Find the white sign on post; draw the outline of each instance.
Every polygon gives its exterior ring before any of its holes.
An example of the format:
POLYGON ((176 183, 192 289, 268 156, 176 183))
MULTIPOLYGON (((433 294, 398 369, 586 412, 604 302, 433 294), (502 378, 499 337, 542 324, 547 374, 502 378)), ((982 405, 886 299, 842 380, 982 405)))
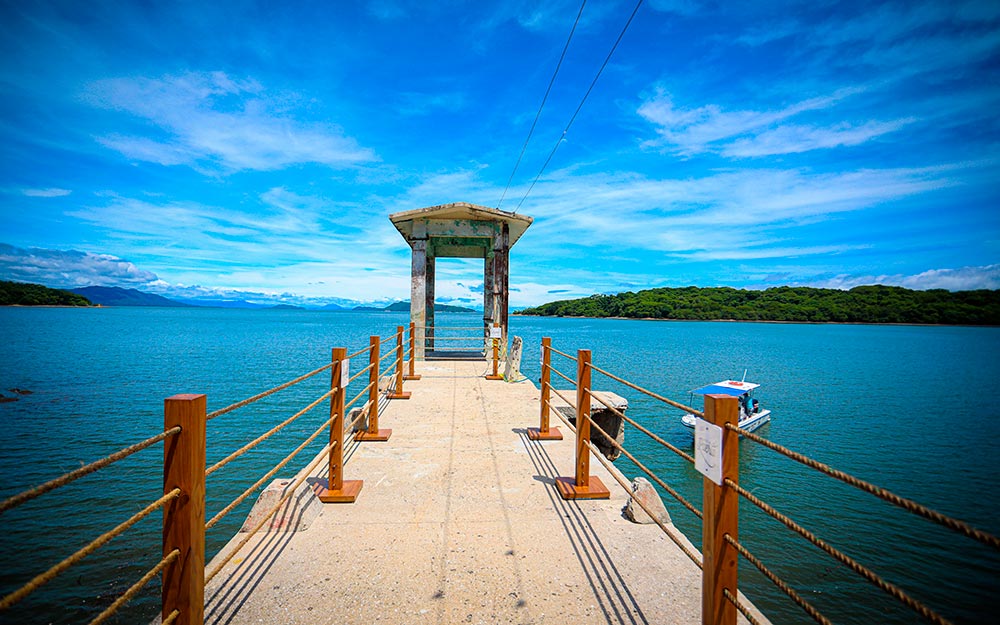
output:
POLYGON ((349 383, 350 377, 350 359, 344 359, 341 363, 341 376, 340 383, 341 387, 346 389, 349 383))
POLYGON ((491 327, 490 330, 490 338, 494 338, 497 339, 501 338, 501 328, 499 327, 491 327))
POLYGON ((695 436, 695 466, 698 471, 718 485, 722 487, 722 443, 723 431, 721 427, 712 424, 699 417, 696 421, 695 436))

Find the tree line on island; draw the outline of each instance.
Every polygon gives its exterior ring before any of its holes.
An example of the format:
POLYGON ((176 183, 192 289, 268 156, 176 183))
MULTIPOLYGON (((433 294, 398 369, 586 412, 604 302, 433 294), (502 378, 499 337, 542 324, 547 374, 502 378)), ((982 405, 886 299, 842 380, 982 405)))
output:
POLYGON ((516 314, 541 316, 642 318, 684 320, 715 320, 872 323, 972 325, 1000 325, 1000 290, 949 291, 942 289, 919 291, 894 286, 872 285, 843 290, 806 287, 776 287, 763 290, 744 290, 726 287, 702 288, 697 287, 659 288, 608 295, 599 294, 584 298, 557 301, 521 310, 516 314))

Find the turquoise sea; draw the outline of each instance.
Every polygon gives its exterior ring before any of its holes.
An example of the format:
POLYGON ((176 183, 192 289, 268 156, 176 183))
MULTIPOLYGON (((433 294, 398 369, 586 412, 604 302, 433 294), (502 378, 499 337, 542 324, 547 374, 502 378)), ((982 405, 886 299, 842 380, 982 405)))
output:
MULTIPOLYGON (((742 377, 763 385, 757 395, 774 416, 761 435, 1000 536, 1000 497, 997 493, 1000 443, 1000 328, 828 325, 533 318, 511 317, 511 333, 525 339, 522 370, 537 383, 540 338, 549 335, 559 351, 592 350, 594 363, 672 399, 688 402, 690 389, 722 379, 742 377)), ((218 409, 327 363, 331 347, 365 348, 370 334, 389 335, 408 321, 405 314, 166 308, 69 309, 0 308, 0 393, 16 387, 33 391, 14 402, 0 404, 0 498, 7 497, 153 434, 162 428, 162 399, 181 391, 207 393, 209 410, 218 409)), ((1000 590, 1000 552, 909 514, 747 441, 741 447, 741 483, 767 502, 957 623, 992 623, 1000 590)), ((159 495, 162 446, 157 446, 0 516, 0 594, 5 595, 143 507, 159 495)), ((744 501, 739 536, 749 548, 835 623, 922 623, 922 619, 744 501)), ((75 623, 91 619, 159 559, 160 513, 154 514, 0 616, 1 623, 75 623)), ((209 422, 209 463, 217 460, 306 405, 329 386, 323 373, 295 388, 209 422)), ((214 514, 297 445, 324 420, 325 408, 318 408, 254 451, 208 478, 208 515, 214 514)), ((699 507, 702 478, 683 461, 628 427, 625 445, 699 507)), ((614 391, 630 400, 628 414, 678 446, 692 447, 677 411, 595 375, 594 389, 614 391)), ((813 622, 743 560, 740 586, 775 623, 813 622)), ((154 582, 115 622, 148 622, 158 611, 158 588, 154 582)), ((246 503, 208 533, 209 558, 235 533, 250 507, 246 503)), ((700 522, 665 495, 674 522, 700 547, 700 522)), ((476 326, 479 315, 439 315, 438 326, 476 326)), ((552 364, 572 378, 574 364, 556 356, 552 364)), ((640 475, 624 457, 615 463, 628 475, 640 475)), ((297 467, 315 455, 307 450, 297 467)))

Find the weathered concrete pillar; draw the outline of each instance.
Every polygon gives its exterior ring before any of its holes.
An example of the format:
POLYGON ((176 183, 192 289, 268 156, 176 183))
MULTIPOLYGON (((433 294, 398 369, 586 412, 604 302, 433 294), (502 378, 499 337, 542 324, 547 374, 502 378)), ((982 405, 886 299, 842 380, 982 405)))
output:
POLYGON ((485 338, 489 336, 489 328, 492 327, 494 320, 494 267, 493 265, 494 255, 492 251, 488 251, 484 260, 484 282, 483 295, 484 313, 483 318, 484 326, 483 330, 485 338))
POLYGON ((494 291, 495 303, 498 315, 494 322, 499 324, 501 328, 501 340, 505 345, 507 341, 508 325, 509 275, 509 225, 504 222, 494 239, 494 291))
POLYGON ((425 356, 425 337, 426 311, 427 257, 426 253, 427 239, 411 241, 412 254, 411 261, 411 304, 410 319, 415 325, 416 343, 414 356, 421 361, 425 356))
POLYGON ((425 343, 426 351, 433 351, 435 347, 434 335, 435 317, 434 309, 435 293, 435 273, 436 259, 433 253, 432 245, 427 247, 431 247, 426 258, 426 279, 425 312, 427 331, 427 337, 425 343))

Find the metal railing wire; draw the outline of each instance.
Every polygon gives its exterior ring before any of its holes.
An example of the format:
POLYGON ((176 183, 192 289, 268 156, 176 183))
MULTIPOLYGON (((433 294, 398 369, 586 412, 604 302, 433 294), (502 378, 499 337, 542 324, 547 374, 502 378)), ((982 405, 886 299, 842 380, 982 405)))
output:
POLYGON ((1000 549, 1000 538, 976 528, 964 522, 945 515, 911 500, 897 495, 885 489, 860 479, 773 442, 763 438, 751 432, 729 424, 727 428, 737 432, 746 438, 763 445, 785 456, 906 510, 994 548, 1000 549))
POLYGON ((332 362, 273 388, 210 413, 206 414, 206 420, 210 420, 217 417, 260 400, 270 395, 290 387, 296 384, 320 373, 323 371, 332 367, 332 362))
POLYGON ((179 557, 180 551, 175 548, 157 564, 145 574, 103 611, 89 623, 92 625, 98 625, 114 615, 123 606, 133 598, 155 577, 168 565, 179 557))
POLYGON ((181 494, 181 489, 175 488, 158 499, 148 505, 142 510, 114 528, 95 539, 74 553, 31 580, 19 589, 0 599, 0 610, 8 608, 53 579, 70 567, 97 550, 116 537, 120 535, 147 516, 181 494))
POLYGON ((24 491, 5 500, 0 505, 0 514, 48 492, 72 482, 84 476, 110 465, 171 436, 180 433, 181 429, 179 426, 167 430, 86 465, 31 489, 24 491))

